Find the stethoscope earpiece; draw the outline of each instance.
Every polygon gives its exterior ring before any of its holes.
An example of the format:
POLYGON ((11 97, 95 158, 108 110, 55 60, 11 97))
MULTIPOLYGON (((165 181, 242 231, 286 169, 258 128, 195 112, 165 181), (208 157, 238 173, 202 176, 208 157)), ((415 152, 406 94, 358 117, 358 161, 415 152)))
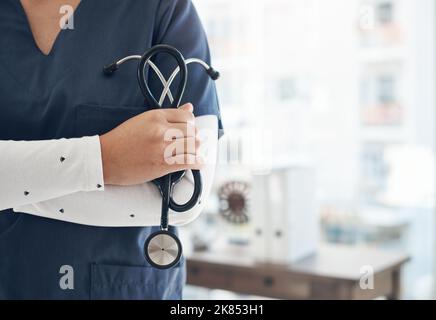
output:
POLYGON ((211 66, 207 71, 208 75, 212 78, 211 79, 215 81, 219 79, 220 77, 220 73, 213 68, 211 66))
MULTIPOLYGON (((166 96, 170 100, 172 108, 178 108, 181 103, 184 92, 187 84, 188 75, 187 64, 196 63, 202 65, 211 79, 216 80, 220 77, 220 73, 214 69, 205 62, 199 59, 193 58, 185 60, 182 54, 176 48, 166 45, 158 45, 151 48, 141 56, 136 55, 128 56, 103 68, 103 73, 108 76, 112 75, 124 62, 131 60, 139 60, 137 75, 138 82, 142 93, 150 109, 154 109, 161 108, 166 96), (176 60, 178 66, 173 72, 167 81, 159 69, 151 60, 156 55, 161 53, 168 54, 176 60), (157 101, 151 90, 146 79, 146 68, 149 67, 154 71, 162 83, 164 88, 159 101, 157 101), (173 82, 178 74, 180 74, 179 82, 175 96, 172 95, 170 88, 173 82)), ((174 186, 182 179, 184 173, 176 173, 170 174, 155 180, 153 182, 158 188, 162 196, 162 204, 160 230, 150 235, 147 239, 144 245, 144 254, 148 262, 155 268, 164 269, 170 268, 179 262, 182 252, 182 246, 180 241, 175 234, 168 232, 168 215, 170 209, 176 212, 185 212, 191 209, 199 202, 202 191, 202 180, 200 171, 196 170, 192 170, 194 182, 194 191, 190 199, 185 204, 179 204, 175 202, 172 196, 174 186)))
POLYGON ((103 71, 104 74, 108 76, 112 75, 119 67, 118 63, 114 62, 116 63, 109 64, 111 65, 104 66, 103 71))

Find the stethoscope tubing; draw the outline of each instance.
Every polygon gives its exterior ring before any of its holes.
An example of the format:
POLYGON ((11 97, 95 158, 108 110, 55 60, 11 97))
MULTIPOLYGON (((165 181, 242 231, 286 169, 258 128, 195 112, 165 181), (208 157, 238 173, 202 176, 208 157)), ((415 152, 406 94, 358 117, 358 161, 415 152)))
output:
POLYGON ((187 84, 188 74, 187 66, 184 58, 180 51, 170 46, 166 45, 158 45, 153 47, 144 54, 141 59, 137 71, 137 76, 139 85, 149 107, 156 109, 158 108, 162 108, 162 104, 157 101, 154 96, 145 78, 144 73, 145 67, 156 54, 165 53, 171 55, 177 62, 180 74, 180 80, 172 106, 174 109, 179 107, 187 84))
MULTIPOLYGON (((168 89, 174 80, 176 75, 180 73, 180 81, 176 93, 170 106, 174 108, 179 108, 187 83, 188 75, 187 64, 184 57, 180 51, 168 45, 157 45, 146 52, 141 58, 137 71, 137 77, 140 88, 148 104, 152 108, 162 108, 162 102, 156 100, 145 78, 145 70, 148 63, 155 71, 158 69, 151 60, 155 55, 163 53, 171 55, 176 60, 178 67, 175 69, 168 82, 164 81, 165 80, 160 70, 157 74, 164 86, 164 98, 168 93, 168 89)), ((163 184, 160 188, 163 199, 163 204, 172 210, 178 212, 184 212, 190 210, 197 204, 202 192, 202 181, 200 172, 197 170, 192 170, 194 181, 194 191, 190 199, 184 204, 178 204, 173 200, 172 193, 175 184, 171 180, 172 176, 171 174, 164 178, 163 184)), ((166 229, 168 221, 163 221, 162 227, 166 229)))

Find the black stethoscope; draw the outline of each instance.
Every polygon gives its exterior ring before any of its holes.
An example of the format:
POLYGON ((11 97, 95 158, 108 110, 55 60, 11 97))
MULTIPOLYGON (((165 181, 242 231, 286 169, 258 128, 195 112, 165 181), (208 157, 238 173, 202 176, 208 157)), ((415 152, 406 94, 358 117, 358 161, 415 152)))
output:
MULTIPOLYGON (((142 56, 136 55, 128 56, 112 64, 105 66, 103 70, 106 75, 111 75, 125 62, 132 60, 140 60, 137 70, 137 77, 140 88, 150 110, 161 108, 167 96, 170 101, 170 108, 179 108, 187 84, 188 76, 187 64, 196 63, 203 66, 212 80, 216 80, 220 77, 219 73, 202 60, 194 58, 185 60, 180 51, 173 47, 168 45, 157 45, 146 51, 142 56), (177 66, 167 81, 159 69, 150 59, 161 53, 167 54, 173 57, 177 61, 177 66), (149 68, 153 69, 161 82, 164 88, 159 101, 157 101, 148 84, 146 79, 149 68), (180 72, 180 79, 176 94, 173 98, 171 91, 171 86, 176 77, 180 72)), ((193 208, 199 201, 202 191, 202 179, 199 170, 192 170, 194 182, 194 191, 190 199, 184 204, 177 204, 172 197, 172 193, 176 184, 185 176, 185 171, 170 174, 155 180, 153 182, 158 188, 162 198, 162 206, 161 213, 160 230, 150 235, 147 239, 144 245, 144 253, 147 260, 154 268, 165 269, 170 268, 179 262, 182 254, 182 246, 180 241, 176 235, 168 231, 168 214, 170 209, 176 212, 184 212, 193 208)))

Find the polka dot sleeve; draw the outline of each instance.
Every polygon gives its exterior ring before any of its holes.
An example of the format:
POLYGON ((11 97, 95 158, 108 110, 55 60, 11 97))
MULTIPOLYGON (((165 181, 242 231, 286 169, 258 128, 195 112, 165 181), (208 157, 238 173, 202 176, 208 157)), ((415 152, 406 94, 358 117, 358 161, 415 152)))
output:
POLYGON ((38 141, 0 141, 0 210, 8 209, 56 198, 82 191, 103 191, 104 187, 101 154, 100 141, 98 136, 81 138, 38 141))

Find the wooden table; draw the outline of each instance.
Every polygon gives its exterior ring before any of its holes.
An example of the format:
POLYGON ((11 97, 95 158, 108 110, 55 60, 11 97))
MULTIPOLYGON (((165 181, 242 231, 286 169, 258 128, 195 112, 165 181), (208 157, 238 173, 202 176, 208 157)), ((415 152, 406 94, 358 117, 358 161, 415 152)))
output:
POLYGON ((409 259, 408 255, 366 248, 339 246, 324 246, 319 248, 318 253, 291 265, 278 265, 259 263, 250 257, 249 250, 243 247, 226 246, 208 252, 188 254, 187 265, 188 275, 187 284, 213 289, 220 289, 232 291, 237 293, 284 299, 373 299, 379 297, 385 297, 389 299, 401 299, 401 268, 409 259), (364 290, 360 288, 361 270, 362 266, 371 266, 374 272, 374 288, 364 290))

